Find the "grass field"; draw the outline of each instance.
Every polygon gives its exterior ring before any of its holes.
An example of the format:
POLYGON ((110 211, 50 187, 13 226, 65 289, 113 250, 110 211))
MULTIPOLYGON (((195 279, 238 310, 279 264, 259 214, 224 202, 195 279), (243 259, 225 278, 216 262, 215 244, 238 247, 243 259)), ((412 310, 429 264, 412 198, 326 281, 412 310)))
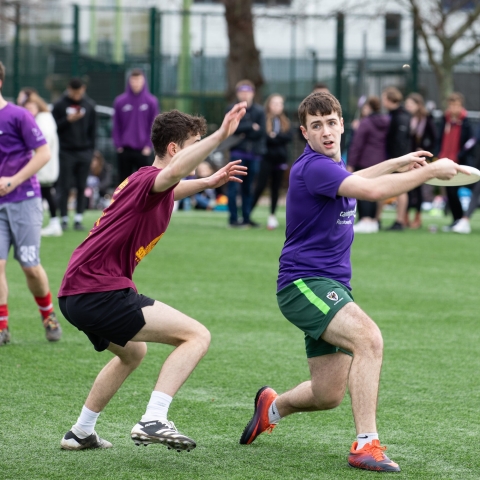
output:
MULTIPOLYGON (((254 230, 238 231, 227 230, 225 213, 177 212, 166 235, 138 267, 134 279, 141 292, 173 306, 204 323, 212 333, 211 349, 176 397, 169 412, 180 431, 196 439, 199 447, 191 453, 177 453, 160 446, 135 447, 128 434, 143 413, 160 367, 171 348, 152 344, 142 366, 130 377, 100 417, 96 431, 115 445, 108 451, 67 452, 58 448, 61 437, 74 423, 97 372, 110 357, 110 353, 95 354, 86 337, 63 320, 64 338, 54 345, 46 342, 36 307, 25 286, 24 277, 15 261, 8 263, 10 325, 13 343, 0 349, 0 479, 341 479, 376 478, 376 473, 350 469, 345 461, 355 434, 348 395, 340 407, 332 411, 294 415, 282 421, 271 436, 263 435, 251 446, 238 445, 239 437, 253 410, 253 399, 258 388, 267 383, 281 393, 308 378, 302 334, 284 319, 276 306, 275 287, 278 259, 283 241, 284 220, 279 231, 254 230)), ((358 237, 353 246, 353 293, 358 304, 378 323, 384 335, 385 349, 378 417, 380 440, 389 447, 387 454, 403 468, 394 478, 423 479, 480 479, 480 458, 478 454, 480 389, 480 338, 478 297, 480 274, 480 214, 469 236, 427 231, 384 232, 358 237)), ((85 234, 69 231, 62 237, 42 240, 42 262, 49 275, 52 291, 56 293, 71 253, 85 234)), ((99 213, 89 212, 85 223, 91 225, 99 213)), ((256 218, 265 221, 266 211, 261 209, 256 218)), ((426 221, 446 225, 446 218, 426 221)))

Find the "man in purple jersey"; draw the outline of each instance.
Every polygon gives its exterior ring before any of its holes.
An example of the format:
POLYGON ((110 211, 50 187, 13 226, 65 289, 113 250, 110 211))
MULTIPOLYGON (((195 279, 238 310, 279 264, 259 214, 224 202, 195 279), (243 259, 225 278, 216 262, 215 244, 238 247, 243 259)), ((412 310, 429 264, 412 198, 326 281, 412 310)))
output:
POLYGON ((8 288, 5 268, 10 248, 14 246, 14 256, 20 264, 26 277, 28 288, 34 297, 39 309, 48 341, 58 341, 61 336, 61 328, 55 316, 47 275, 40 262, 39 254, 40 244, 40 234, 43 218, 43 211, 41 199, 40 186, 35 175, 37 171, 47 163, 50 158, 50 151, 45 139, 33 117, 26 109, 13 105, 4 99, 1 92, 5 75, 5 68, 0 61, 0 347, 10 341, 10 334, 8 326, 8 288))
POLYGON ((277 296, 279 307, 286 318, 303 331, 311 379, 280 395, 266 385, 256 393, 254 414, 241 436, 240 444, 251 444, 261 432, 272 430, 281 418, 293 413, 332 409, 341 403, 348 385, 358 440, 352 444, 348 461, 352 467, 378 471, 400 471, 398 465, 386 456, 378 438, 376 423, 376 409, 383 349, 383 339, 377 326, 354 302, 350 290, 351 267, 350 256, 357 200, 378 201, 408 191, 434 177, 448 179, 464 169, 446 158, 427 165, 422 156, 432 156, 430 152, 420 151, 390 160, 351 174, 346 169, 340 155, 340 142, 344 127, 341 107, 337 99, 329 93, 311 93, 299 106, 299 115, 302 132, 307 142, 304 152, 292 167, 287 202, 286 240, 280 259, 277 296))
POLYGON ((210 339, 209 331, 195 320, 164 304, 137 293, 132 277, 135 268, 163 236, 169 224, 174 202, 209 188, 217 188, 229 181, 242 182, 236 175, 246 175, 246 167, 240 166, 240 160, 231 162, 210 177, 195 180, 181 181, 203 161, 218 145, 235 131, 246 110, 246 102, 235 105, 227 114, 219 130, 201 141, 200 136, 206 132, 205 118, 191 116, 175 110, 157 116, 153 124, 151 138, 156 156, 152 166, 143 167, 123 181, 116 189, 110 206, 106 208, 84 241, 73 253, 59 291, 59 305, 66 319, 86 334, 97 351, 110 350, 115 356, 98 375, 77 421, 61 441, 61 447, 70 450, 112 447, 111 443, 100 438, 94 430, 98 416, 128 376, 138 367, 146 353, 146 341, 172 345, 176 347, 164 363, 145 413, 131 431, 131 438, 137 444, 160 443, 179 451, 193 449, 196 445, 192 439, 179 433, 174 424, 167 419, 168 409, 173 397, 208 350, 210 339))

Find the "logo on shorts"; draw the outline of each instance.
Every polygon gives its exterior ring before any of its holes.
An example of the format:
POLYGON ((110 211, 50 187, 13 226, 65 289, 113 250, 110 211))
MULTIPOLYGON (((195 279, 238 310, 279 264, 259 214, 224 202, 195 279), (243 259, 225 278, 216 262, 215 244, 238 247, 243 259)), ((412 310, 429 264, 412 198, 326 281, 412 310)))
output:
POLYGON ((325 296, 330 300, 335 301, 337 301, 339 297, 338 296, 336 292, 332 291, 325 296))

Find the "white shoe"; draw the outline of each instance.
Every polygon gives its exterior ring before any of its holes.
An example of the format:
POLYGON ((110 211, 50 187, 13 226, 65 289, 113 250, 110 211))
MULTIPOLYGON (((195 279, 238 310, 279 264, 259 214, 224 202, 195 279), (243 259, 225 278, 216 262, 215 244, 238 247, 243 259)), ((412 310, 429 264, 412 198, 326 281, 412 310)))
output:
POLYGON ((97 449, 97 448, 104 449, 111 448, 113 444, 103 439, 101 439, 95 431, 90 435, 78 428, 72 427, 72 430, 71 430, 65 434, 61 441, 61 448, 67 450, 97 449), (82 438, 78 437, 73 431, 73 430, 82 435, 82 438))
POLYGON ((267 229, 272 230, 278 228, 279 224, 279 223, 275 215, 271 215, 268 217, 267 224, 267 229))
POLYGON ((468 219, 462 218, 451 228, 451 231, 456 233, 463 234, 470 234, 471 232, 471 228, 470 223, 468 219))
POLYGON ((63 235, 63 231, 61 225, 58 223, 54 224, 50 224, 44 228, 41 229, 41 236, 48 237, 49 237, 53 236, 58 237, 63 235))
POLYGON ((353 226, 354 233, 363 233, 361 234, 377 233, 379 230, 378 222, 376 221, 360 220, 353 226))

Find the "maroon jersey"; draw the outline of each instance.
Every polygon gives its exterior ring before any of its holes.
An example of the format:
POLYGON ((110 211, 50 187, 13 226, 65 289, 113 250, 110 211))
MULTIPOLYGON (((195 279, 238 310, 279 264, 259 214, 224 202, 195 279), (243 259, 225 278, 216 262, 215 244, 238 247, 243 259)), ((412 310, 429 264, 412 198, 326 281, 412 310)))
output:
POLYGON ((132 280, 133 272, 138 264, 153 248, 165 232, 169 224, 173 208, 175 185, 163 192, 154 194, 150 193, 157 175, 160 171, 157 167, 143 167, 120 184, 115 191, 110 205, 103 211, 102 215, 95 223, 88 236, 73 253, 69 263, 60 288, 59 297, 86 293, 116 290, 127 288, 137 289, 132 280))

